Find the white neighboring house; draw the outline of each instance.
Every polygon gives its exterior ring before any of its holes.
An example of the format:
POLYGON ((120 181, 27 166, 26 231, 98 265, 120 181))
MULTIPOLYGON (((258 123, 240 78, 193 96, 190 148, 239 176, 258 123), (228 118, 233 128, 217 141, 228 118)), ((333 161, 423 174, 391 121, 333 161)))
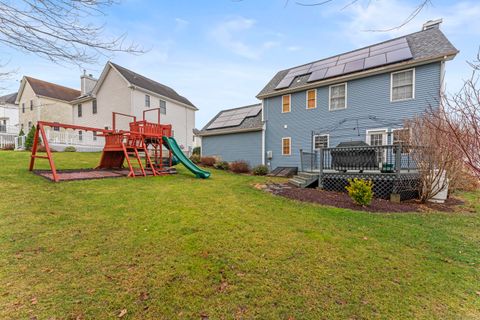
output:
POLYGON ((201 147, 202 139, 200 135, 200 130, 199 130, 195 128, 193 130, 193 147, 201 147))
MULTIPOLYGON (((101 128, 112 128, 112 112, 135 115, 140 121, 143 116, 143 111, 156 108, 161 108, 161 124, 172 124, 173 134, 179 145, 185 153, 190 153, 193 147, 193 130, 195 123, 195 113, 198 109, 186 98, 180 95, 171 88, 111 62, 107 62, 98 80, 89 75, 84 74, 81 78, 81 95, 70 103, 73 105, 73 124, 77 125, 101 128)), ((103 146, 102 138, 94 136, 92 132, 83 133, 82 141, 95 142, 99 146, 103 146)), ((123 117, 117 117, 116 129, 128 129, 128 123, 132 119, 123 117)), ((146 112, 147 121, 157 122, 157 112, 146 112)))
POLYGON ((0 148, 4 148, 8 145, 13 145, 15 142, 15 138, 19 132, 19 121, 18 106, 15 102, 17 93, 13 93, 0 97, 0 148))

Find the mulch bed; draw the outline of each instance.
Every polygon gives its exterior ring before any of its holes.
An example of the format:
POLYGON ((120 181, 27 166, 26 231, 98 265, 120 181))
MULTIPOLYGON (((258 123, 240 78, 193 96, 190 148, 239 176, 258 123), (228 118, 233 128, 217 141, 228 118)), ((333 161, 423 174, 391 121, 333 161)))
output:
POLYGON ((417 201, 405 201, 400 203, 396 203, 386 200, 373 198, 371 205, 367 207, 362 207, 353 203, 352 199, 346 193, 342 193, 308 188, 298 188, 288 184, 276 184, 272 183, 259 187, 270 193, 299 201, 314 203, 336 207, 350 209, 359 211, 378 212, 415 212, 436 211, 451 212, 455 211, 455 207, 465 203, 457 199, 450 198, 445 203, 441 204, 434 203, 422 204, 417 201))

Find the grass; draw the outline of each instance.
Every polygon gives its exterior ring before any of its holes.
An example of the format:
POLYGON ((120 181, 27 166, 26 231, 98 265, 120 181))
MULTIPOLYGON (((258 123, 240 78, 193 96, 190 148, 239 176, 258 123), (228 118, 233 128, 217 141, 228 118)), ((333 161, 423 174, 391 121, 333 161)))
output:
MULTIPOLYGON (((408 319, 480 319, 480 193, 464 194, 471 202, 466 212, 410 214, 374 214, 301 203, 268 194, 251 187, 266 178, 231 174, 213 170, 211 179, 201 181, 182 168, 176 176, 129 179, 125 178, 52 183, 27 171, 29 153, 0 151, 0 319, 114 319, 125 309, 123 319, 313 319, 408 319)), ((98 161, 99 154, 56 153, 55 157, 60 168, 93 167, 98 161)))

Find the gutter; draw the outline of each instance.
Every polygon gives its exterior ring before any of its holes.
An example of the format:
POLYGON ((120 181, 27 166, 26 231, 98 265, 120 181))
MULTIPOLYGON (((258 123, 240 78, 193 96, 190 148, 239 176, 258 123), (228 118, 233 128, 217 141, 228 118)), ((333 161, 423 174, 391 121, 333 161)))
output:
POLYGON ((277 96, 311 89, 336 83, 348 81, 388 72, 400 70, 406 67, 413 67, 434 62, 445 61, 452 60, 459 52, 458 50, 441 56, 422 58, 423 59, 412 60, 393 65, 385 66, 348 75, 337 77, 308 84, 293 88, 288 88, 265 94, 260 94, 256 96, 259 99, 263 99, 277 96))
POLYGON ((262 127, 257 127, 255 128, 249 128, 232 130, 224 132, 218 132, 220 131, 212 132, 200 132, 200 133, 196 135, 202 137, 210 136, 225 135, 237 133, 254 132, 258 131, 262 131, 262 127))

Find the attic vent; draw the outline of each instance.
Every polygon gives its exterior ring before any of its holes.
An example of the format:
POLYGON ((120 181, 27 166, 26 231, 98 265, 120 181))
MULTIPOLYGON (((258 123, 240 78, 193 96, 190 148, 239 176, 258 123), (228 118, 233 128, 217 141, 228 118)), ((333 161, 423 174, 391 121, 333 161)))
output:
POLYGON ((437 19, 435 20, 430 20, 424 23, 423 26, 422 31, 435 28, 439 29, 440 24, 444 21, 441 19, 437 19))

